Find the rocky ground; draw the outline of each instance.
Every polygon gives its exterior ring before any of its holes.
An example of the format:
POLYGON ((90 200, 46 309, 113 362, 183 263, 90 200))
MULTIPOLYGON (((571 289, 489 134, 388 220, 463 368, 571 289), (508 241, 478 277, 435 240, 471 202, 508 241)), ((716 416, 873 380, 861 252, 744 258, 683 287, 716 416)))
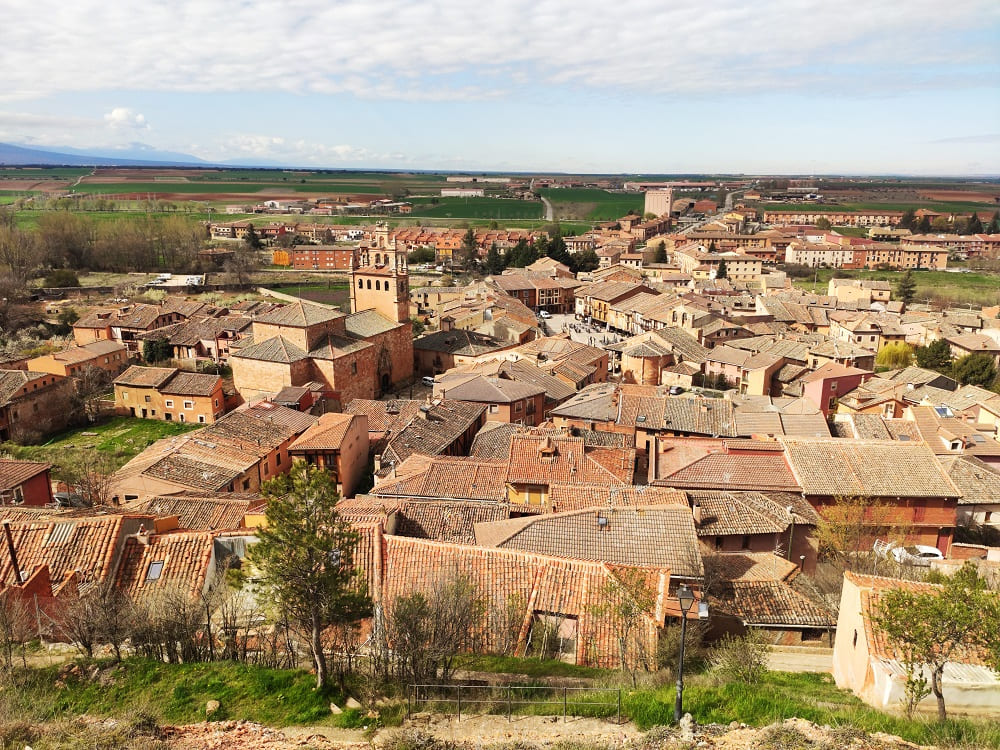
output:
POLYGON ((918 746, 888 735, 870 735, 855 729, 822 727, 801 719, 792 719, 761 729, 738 725, 656 729, 644 734, 630 724, 620 725, 594 719, 573 719, 565 723, 558 717, 520 717, 509 723, 503 717, 487 716, 465 718, 460 722, 448 717, 419 715, 404 728, 382 730, 371 736, 359 730, 340 730, 322 727, 277 730, 246 722, 221 722, 165 728, 160 738, 167 747, 185 750, 218 749, 247 750, 262 748, 270 750, 375 748, 381 750, 540 750, 548 748, 559 750, 672 750, 710 748, 724 750, 916 750, 918 746))

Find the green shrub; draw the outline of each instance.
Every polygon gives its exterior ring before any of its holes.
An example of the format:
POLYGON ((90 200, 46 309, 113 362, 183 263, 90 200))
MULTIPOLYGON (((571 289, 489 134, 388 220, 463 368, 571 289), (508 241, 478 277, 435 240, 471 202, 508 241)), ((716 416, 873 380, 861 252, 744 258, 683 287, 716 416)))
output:
POLYGON ((749 685, 760 683, 767 673, 768 648, 763 633, 752 629, 742 636, 724 635, 713 648, 709 658, 713 669, 723 680, 749 685))

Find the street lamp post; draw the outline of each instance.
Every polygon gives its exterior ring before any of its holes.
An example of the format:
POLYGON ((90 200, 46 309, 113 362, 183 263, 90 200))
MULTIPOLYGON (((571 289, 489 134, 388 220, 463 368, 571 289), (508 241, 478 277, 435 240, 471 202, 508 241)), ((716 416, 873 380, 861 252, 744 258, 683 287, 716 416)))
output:
POLYGON ((683 669, 686 633, 687 615, 694 603, 694 594, 687 585, 682 585, 678 588, 677 597, 682 615, 678 670, 674 716, 675 723, 679 723, 682 716, 683 694, 683 669))

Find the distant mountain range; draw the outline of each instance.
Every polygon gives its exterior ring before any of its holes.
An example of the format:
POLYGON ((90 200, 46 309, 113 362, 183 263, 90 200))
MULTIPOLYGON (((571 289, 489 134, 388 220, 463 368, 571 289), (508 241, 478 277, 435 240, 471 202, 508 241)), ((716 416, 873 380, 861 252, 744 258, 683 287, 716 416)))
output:
POLYGON ((188 154, 164 151, 160 151, 141 143, 134 143, 122 150, 85 150, 66 147, 56 151, 39 149, 7 143, 0 143, 0 164, 12 166, 38 165, 51 166, 186 166, 199 167, 218 166, 188 154))

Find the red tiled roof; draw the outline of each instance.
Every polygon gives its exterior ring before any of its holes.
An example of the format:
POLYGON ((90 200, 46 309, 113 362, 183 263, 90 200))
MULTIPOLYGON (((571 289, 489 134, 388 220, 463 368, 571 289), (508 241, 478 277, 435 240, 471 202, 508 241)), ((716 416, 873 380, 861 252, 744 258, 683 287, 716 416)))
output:
POLYGON ((211 532, 184 532, 154 535, 144 542, 134 536, 126 541, 117 577, 117 585, 133 597, 141 597, 172 587, 194 596, 204 589, 212 558, 215 535, 211 532))

